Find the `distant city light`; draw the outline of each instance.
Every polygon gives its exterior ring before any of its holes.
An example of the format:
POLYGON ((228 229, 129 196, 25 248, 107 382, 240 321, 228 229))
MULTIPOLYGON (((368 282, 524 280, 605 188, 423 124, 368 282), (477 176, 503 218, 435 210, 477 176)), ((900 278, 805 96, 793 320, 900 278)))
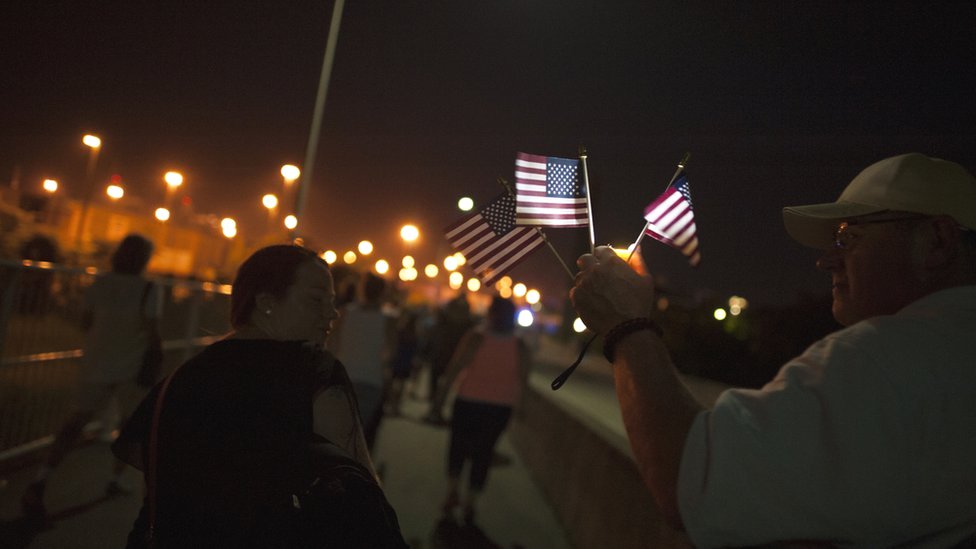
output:
POLYGON ((121 186, 117 185, 110 185, 106 187, 106 193, 111 199, 116 200, 121 199, 124 195, 124 190, 121 186))
POLYGON ((573 323, 573 330, 577 333, 581 333, 587 330, 585 323, 583 322, 581 318, 577 317, 573 323))
POLYGON ((476 278, 470 278, 467 282, 467 289, 472 292, 476 292, 480 290, 481 286, 481 281, 476 278))
POLYGON ((324 261, 328 264, 332 264, 336 262, 337 258, 337 253, 332 250, 326 250, 321 256, 324 261))
POLYGON ((527 292, 527 288, 525 284, 521 283, 517 283, 512 288, 514 296, 520 298, 525 296, 527 292))
POLYGON ((464 281, 463 275, 459 272, 454 271, 449 276, 449 286, 455 290, 460 289, 464 281))
POLYGON ((228 217, 224 217, 226 218, 221 219, 220 224, 222 228, 231 227, 236 227, 236 221, 232 218, 228 217))
POLYGON ((389 270, 389 263, 385 260, 381 259, 375 262, 375 269, 378 274, 386 274, 389 270))
POLYGON ((357 249, 361 255, 368 255, 372 253, 374 249, 373 245, 369 240, 364 240, 359 243, 357 249))
POLYGON ((164 222, 170 219, 171 214, 169 210, 163 207, 160 207, 155 210, 155 216, 157 220, 164 222))
POLYGON ((449 256, 445 258, 443 263, 444 267, 447 271, 453 271, 457 270, 458 266, 457 259, 453 256, 449 256))
POLYGON ((412 256, 408 255, 407 255, 402 258, 402 266, 405 268, 413 268, 415 265, 415 260, 412 256))
POLYGON ((348 264, 352 264, 356 262, 358 256, 352 251, 347 251, 343 256, 343 261, 348 264))
POLYGON ((532 325, 534 321, 534 315, 530 310, 526 309, 522 309, 517 316, 517 322, 520 326, 524 327, 528 327, 532 325))
POLYGON ((738 316, 744 310, 748 307, 748 301, 744 298, 737 296, 731 296, 728 302, 729 306, 729 312, 734 316, 738 316))
POLYGON ((466 263, 466 259, 464 255, 460 252, 456 252, 453 256, 456 261, 458 266, 462 266, 466 263))
POLYGON ((506 275, 496 282, 496 287, 500 288, 505 287, 511 288, 513 281, 510 276, 506 275))
POLYGON ((727 312, 722 308, 718 308, 713 311, 713 316, 716 320, 720 321, 724 320, 727 316, 727 312))
POLYGON ((270 210, 275 209, 278 205, 278 198, 273 194, 268 193, 262 197, 262 203, 264 207, 270 210))
POLYGON ((425 275, 430 278, 433 278, 437 276, 439 272, 439 270, 437 266, 433 264, 429 264, 425 266, 424 271, 425 275))
POLYGON ((45 179, 42 184, 43 189, 49 193, 53 193, 57 191, 58 187, 58 181, 51 179, 45 179))
POLYGON ((418 228, 411 224, 407 224, 402 227, 400 231, 400 235, 403 240, 408 243, 416 241, 419 237, 420 233, 418 228))
POLYGON ((296 228, 298 224, 298 220, 295 215, 289 214, 284 219, 284 224, 287 229, 292 230, 296 228))
POLYGON ((283 178, 286 183, 292 183, 300 177, 301 171, 296 165, 286 164, 281 167, 280 172, 283 178))
POLYGON ((100 138, 96 136, 89 134, 84 135, 82 140, 83 144, 93 149, 99 149, 102 143, 100 138))
POLYGON ((223 227, 222 228, 222 232, 225 237, 229 239, 234 238, 237 234, 237 229, 236 225, 228 225, 223 227))
POLYGON ((405 267, 399 270, 399 276, 400 280, 407 282, 411 281, 416 280, 418 274, 417 270, 411 267, 405 267))
POLYGON ((498 288, 499 296, 505 299, 508 299, 512 297, 512 289, 508 286, 503 286, 498 288))
POLYGON ((459 209, 466 212, 471 210, 474 206, 474 201, 469 197, 463 197, 459 199, 457 204, 459 209))
POLYGON ((167 185, 172 189, 179 187, 183 183, 184 179, 182 174, 178 172, 174 171, 169 171, 164 174, 164 180, 167 185))

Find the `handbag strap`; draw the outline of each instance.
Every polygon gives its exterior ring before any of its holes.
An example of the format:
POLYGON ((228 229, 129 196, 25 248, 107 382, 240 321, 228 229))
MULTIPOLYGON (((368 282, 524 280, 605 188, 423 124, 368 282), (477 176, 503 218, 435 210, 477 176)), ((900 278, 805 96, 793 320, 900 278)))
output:
POLYGON ((155 547, 155 535, 157 500, 157 475, 159 432, 159 425, 164 398, 171 382, 182 365, 181 364, 166 378, 161 386, 154 405, 149 441, 149 451, 146 475, 147 494, 149 521, 147 539, 149 547, 155 547))

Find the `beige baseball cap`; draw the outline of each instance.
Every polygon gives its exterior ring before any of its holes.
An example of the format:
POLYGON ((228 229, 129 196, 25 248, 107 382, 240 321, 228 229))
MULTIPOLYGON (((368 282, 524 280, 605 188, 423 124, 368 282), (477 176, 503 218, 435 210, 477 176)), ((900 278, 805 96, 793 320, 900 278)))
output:
POLYGON ((910 153, 885 159, 869 166, 859 173, 844 190, 836 202, 783 208, 784 223, 790 236, 803 245, 826 250, 832 245, 834 231, 840 222, 854 217, 886 211, 897 211, 950 216, 967 229, 976 230, 976 178, 959 164, 915 153, 910 153))

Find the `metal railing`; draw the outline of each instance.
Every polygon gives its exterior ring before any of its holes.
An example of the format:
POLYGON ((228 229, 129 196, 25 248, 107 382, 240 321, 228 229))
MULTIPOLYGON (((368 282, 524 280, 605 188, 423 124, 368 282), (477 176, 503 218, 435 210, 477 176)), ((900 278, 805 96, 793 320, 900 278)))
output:
MULTIPOLYGON (((74 387, 78 381, 84 336, 81 320, 84 293, 98 274, 95 269, 71 267, 44 262, 0 260, 0 458, 25 448, 35 447, 54 433, 68 414, 74 387)), ((230 286, 180 279, 152 277, 163 290, 164 300, 160 325, 165 359, 163 369, 165 373, 229 331, 230 286)))

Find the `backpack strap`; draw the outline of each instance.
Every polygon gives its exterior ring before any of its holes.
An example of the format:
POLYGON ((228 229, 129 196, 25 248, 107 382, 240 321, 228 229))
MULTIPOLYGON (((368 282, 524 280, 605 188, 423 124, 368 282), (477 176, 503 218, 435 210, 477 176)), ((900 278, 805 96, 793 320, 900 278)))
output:
POLYGON ((181 363, 165 380, 161 386, 154 405, 150 432, 148 454, 148 462, 146 470, 146 476, 148 511, 148 530, 146 536, 149 548, 155 547, 155 535, 157 500, 157 490, 158 474, 157 469, 158 461, 159 425, 164 398, 171 382, 182 365, 181 363))

